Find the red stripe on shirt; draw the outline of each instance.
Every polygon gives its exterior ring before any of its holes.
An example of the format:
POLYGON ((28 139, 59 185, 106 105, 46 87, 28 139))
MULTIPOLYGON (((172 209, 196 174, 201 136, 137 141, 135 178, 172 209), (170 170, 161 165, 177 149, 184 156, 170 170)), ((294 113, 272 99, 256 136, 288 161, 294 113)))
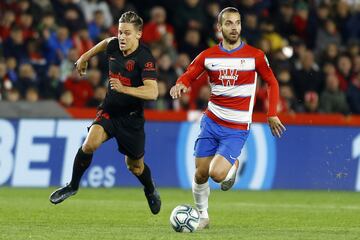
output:
POLYGON ((206 115, 211 119, 220 125, 230 128, 242 130, 249 130, 249 124, 245 123, 236 123, 224 120, 219 118, 208 109, 205 112, 206 115))

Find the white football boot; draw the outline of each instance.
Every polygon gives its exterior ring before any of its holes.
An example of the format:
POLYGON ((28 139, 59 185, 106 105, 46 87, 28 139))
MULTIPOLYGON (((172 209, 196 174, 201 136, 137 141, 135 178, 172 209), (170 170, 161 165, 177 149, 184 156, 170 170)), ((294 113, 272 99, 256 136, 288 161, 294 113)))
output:
MULTIPOLYGON (((223 181, 221 183, 221 190, 226 191, 230 189, 233 185, 235 182, 237 174, 237 171, 239 167, 239 161, 240 160, 236 159, 233 165, 230 169, 227 175, 223 181)), ((241 165, 244 166, 244 164, 241 165)))

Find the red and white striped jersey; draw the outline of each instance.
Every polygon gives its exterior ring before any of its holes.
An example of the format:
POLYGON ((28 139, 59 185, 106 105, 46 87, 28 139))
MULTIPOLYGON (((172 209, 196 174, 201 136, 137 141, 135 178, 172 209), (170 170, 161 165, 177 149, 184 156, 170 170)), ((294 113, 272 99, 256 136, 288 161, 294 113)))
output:
POLYGON ((242 42, 239 47, 230 51, 223 48, 221 44, 212 47, 205 50, 198 55, 189 66, 187 70, 177 81, 177 83, 182 83, 189 88, 191 82, 195 80, 206 71, 209 77, 209 81, 211 88, 211 94, 205 114, 220 125, 238 129, 248 129, 252 121, 252 114, 254 105, 256 88, 257 74, 260 74, 261 78, 268 83, 269 91, 269 109, 268 116, 276 116, 276 108, 279 96, 279 89, 277 81, 269 65, 266 57, 262 51, 242 42))

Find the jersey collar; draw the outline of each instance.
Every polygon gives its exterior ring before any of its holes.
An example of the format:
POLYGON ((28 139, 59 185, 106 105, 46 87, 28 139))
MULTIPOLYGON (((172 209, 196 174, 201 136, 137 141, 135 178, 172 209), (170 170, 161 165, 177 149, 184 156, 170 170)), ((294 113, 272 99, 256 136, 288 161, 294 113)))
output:
POLYGON ((227 53, 232 53, 239 50, 244 47, 245 44, 242 40, 240 44, 237 48, 230 50, 225 49, 222 45, 222 42, 219 43, 219 46, 220 50, 221 50, 227 53))

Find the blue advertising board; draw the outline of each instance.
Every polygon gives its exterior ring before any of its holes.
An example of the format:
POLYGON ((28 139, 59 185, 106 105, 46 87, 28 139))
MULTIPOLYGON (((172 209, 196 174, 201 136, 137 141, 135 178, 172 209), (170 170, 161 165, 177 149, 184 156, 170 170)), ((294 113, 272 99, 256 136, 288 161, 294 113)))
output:
MULTIPOLYGON (((252 124, 250 135, 241 153, 240 160, 246 161, 246 169, 234 185, 235 189, 263 190, 270 189, 320 189, 343 190, 360 190, 360 171, 359 167, 360 153, 360 128, 348 127, 296 126, 288 126, 285 135, 279 139, 275 139, 271 134, 266 124, 252 124)), ((19 187, 42 187, 63 185, 70 181, 74 156, 86 136, 90 120, 40 119, 0 119, 0 185, 19 187)), ((175 187, 190 188, 194 171, 193 145, 199 132, 199 122, 146 122, 146 137, 145 160, 151 168, 153 176, 158 186, 163 187, 175 187)), ((82 179, 82 186, 92 187, 139 186, 137 179, 128 172, 124 160, 124 156, 117 151, 116 141, 112 139, 102 145, 96 152, 92 163, 82 179)), ((216 188, 220 187, 212 181, 211 187, 216 188)))

